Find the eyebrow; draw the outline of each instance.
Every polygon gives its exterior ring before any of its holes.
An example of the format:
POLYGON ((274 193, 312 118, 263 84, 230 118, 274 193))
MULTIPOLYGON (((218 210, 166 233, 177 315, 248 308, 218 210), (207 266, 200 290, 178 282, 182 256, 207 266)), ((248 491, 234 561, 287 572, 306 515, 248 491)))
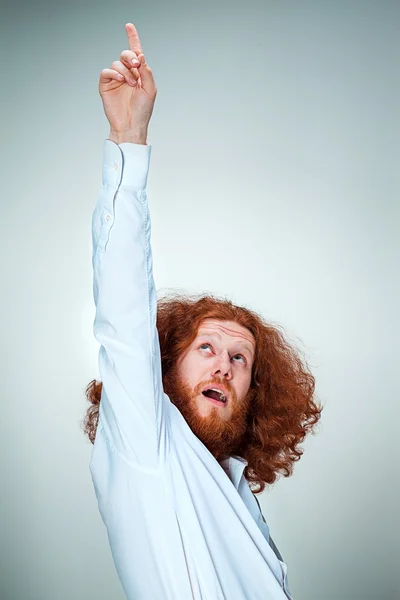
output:
MULTIPOLYGON (((218 337, 220 340, 222 336, 218 333, 217 332, 209 333, 203 330, 201 333, 199 330, 197 337, 218 337)), ((247 344, 244 342, 240 341, 239 344, 246 350, 247 350, 252 357, 254 356, 254 352, 252 348, 247 344)))

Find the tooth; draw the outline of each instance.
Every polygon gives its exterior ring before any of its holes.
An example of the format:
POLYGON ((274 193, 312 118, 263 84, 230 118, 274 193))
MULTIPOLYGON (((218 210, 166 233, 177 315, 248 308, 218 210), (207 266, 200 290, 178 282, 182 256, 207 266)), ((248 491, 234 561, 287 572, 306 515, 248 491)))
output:
POLYGON ((226 402, 226 397, 224 393, 220 390, 215 388, 210 388, 210 390, 215 391, 218 393, 221 399, 221 401, 226 402))

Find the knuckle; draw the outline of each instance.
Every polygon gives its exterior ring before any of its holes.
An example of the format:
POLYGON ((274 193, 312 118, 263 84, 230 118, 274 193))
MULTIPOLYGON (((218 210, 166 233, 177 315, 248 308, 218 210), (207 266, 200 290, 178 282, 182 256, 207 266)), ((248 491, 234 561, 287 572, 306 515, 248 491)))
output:
POLYGON ((120 61, 114 61, 111 66, 111 68, 115 69, 120 67, 121 64, 120 61))
POLYGON ((128 50, 124 50, 121 54, 121 60, 126 60, 124 61, 129 62, 133 59, 137 59, 137 55, 132 51, 128 50))

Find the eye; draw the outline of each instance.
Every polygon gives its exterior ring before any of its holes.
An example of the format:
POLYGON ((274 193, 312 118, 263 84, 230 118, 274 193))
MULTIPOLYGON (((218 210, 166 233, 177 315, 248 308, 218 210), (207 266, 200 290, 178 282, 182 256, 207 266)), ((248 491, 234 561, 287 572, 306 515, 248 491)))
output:
MULTIPOLYGON (((244 363, 242 364, 247 364, 247 362, 244 356, 240 354, 238 354, 234 356, 233 355, 232 360, 238 358, 244 363)), ((209 343, 202 343, 199 347, 199 349, 204 349, 202 348, 207 347, 211 349, 212 350, 213 348, 211 344, 209 343)), ((239 361, 234 361, 237 362, 239 361)))
POLYGON ((207 346, 210 348, 211 348, 211 345, 208 343, 202 343, 199 348, 200 349, 202 349, 202 347, 207 346))
POLYGON ((238 357, 242 359, 243 363, 246 363, 246 360, 243 355, 237 354, 239 355, 235 355, 235 356, 231 358, 236 358, 238 357))

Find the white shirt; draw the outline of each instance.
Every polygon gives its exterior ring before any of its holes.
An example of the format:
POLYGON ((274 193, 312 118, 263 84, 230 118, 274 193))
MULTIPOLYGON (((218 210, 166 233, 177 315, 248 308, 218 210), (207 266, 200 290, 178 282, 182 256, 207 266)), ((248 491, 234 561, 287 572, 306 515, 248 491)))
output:
POLYGON ((286 565, 275 553, 270 544, 269 529, 263 518, 257 501, 243 475, 247 463, 242 457, 230 457, 220 464, 191 430, 180 412, 163 391, 159 342, 156 326, 157 299, 152 270, 152 253, 150 243, 150 221, 146 189, 152 146, 129 143, 116 144, 108 139, 104 142, 102 186, 92 219, 93 258, 93 289, 96 312, 93 330, 99 345, 99 371, 103 385, 97 432, 90 463, 90 467, 100 512, 107 530, 112 554, 121 583, 129 600, 286 600, 291 598, 287 584, 286 565))

